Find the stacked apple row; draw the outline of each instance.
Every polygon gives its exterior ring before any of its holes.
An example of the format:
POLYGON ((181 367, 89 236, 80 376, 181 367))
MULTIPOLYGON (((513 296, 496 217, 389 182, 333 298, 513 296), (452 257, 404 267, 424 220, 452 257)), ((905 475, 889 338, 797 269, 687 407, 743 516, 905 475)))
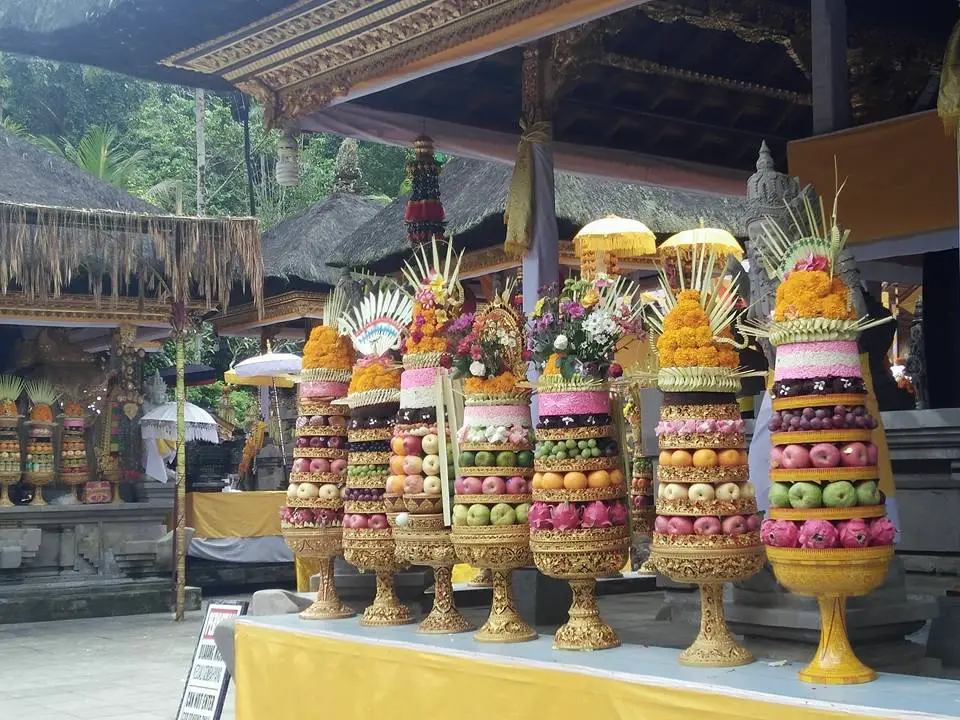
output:
POLYGON ((393 438, 398 402, 355 407, 351 410, 348 434, 348 464, 343 526, 350 529, 383 530, 389 528, 385 492, 390 471, 391 457, 391 442, 393 438))
POLYGON ((531 500, 531 479, 534 463, 529 404, 517 402, 502 405, 488 404, 473 404, 468 396, 464 414, 464 424, 459 431, 460 454, 458 460, 458 474, 454 484, 453 525, 479 527, 491 525, 502 526, 527 524, 531 500))
POLYGON ((609 404, 609 394, 605 391, 569 391, 542 394, 541 415, 535 432, 536 442, 532 489, 534 502, 528 515, 528 521, 533 531, 567 531, 616 527, 625 527, 629 522, 625 478, 622 469, 619 443, 614 439, 609 404), (595 411, 581 414, 567 412, 574 408, 595 411))
POLYGON ((340 527, 344 521, 343 504, 347 466, 347 407, 332 404, 326 399, 301 397, 295 435, 294 459, 287 494, 287 505, 281 511, 281 527, 294 529, 340 527))
POLYGON ((391 442, 390 473, 386 485, 387 511, 393 513, 401 513, 394 520, 402 526, 406 524, 407 513, 422 514, 436 514, 442 511, 441 463, 445 461, 440 455, 440 445, 434 409, 413 413, 401 409, 391 442))
POLYGON ((650 458, 642 457, 636 457, 632 464, 632 473, 630 494, 631 498, 631 505, 632 525, 634 533, 647 534, 652 533, 655 516, 654 489, 654 464, 650 458))
MULTIPOLYGON (((658 485, 654 533, 663 536, 698 536, 716 539, 716 545, 729 544, 730 539, 758 532, 762 521, 757 512, 754 487, 750 484, 743 422, 734 398, 730 395, 703 392, 681 394, 665 393, 660 420, 656 429, 661 450, 658 462, 658 485)), ((733 542, 739 545, 750 538, 742 538, 733 542)))

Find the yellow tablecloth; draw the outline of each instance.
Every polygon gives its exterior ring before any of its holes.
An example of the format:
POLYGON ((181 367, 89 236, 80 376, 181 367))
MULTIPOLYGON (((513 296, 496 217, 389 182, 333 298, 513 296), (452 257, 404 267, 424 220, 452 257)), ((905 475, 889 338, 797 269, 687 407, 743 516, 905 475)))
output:
POLYGON ((437 637, 417 635, 415 627, 363 629, 355 621, 302 621, 293 616, 244 619, 238 624, 236 638, 236 720, 264 720, 272 718, 367 720, 387 713, 392 720, 434 720, 447 717, 463 720, 531 720, 538 717, 556 720, 643 720, 690 720, 697 717, 724 720, 828 720, 904 717, 907 708, 926 717, 952 716, 960 683, 886 674, 870 685, 829 688, 805 684, 796 679, 796 667, 771 667, 762 661, 742 668, 692 669, 679 667, 676 650, 630 646, 610 651, 578 654, 551 650, 552 637, 510 646, 483 646, 472 641, 469 634, 437 637))
POLYGON ((204 539, 277 536, 281 535, 279 513, 286 500, 286 492, 259 491, 255 492, 216 493, 187 493, 187 525, 195 529, 195 537, 204 539))

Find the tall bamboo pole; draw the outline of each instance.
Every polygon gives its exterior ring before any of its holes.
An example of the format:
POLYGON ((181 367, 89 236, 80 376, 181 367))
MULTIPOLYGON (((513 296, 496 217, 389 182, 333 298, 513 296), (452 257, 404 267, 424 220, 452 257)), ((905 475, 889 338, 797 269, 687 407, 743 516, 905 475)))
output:
POLYGON ((186 573, 185 567, 186 549, 185 475, 186 471, 185 452, 185 386, 184 375, 185 359, 184 334, 182 330, 175 335, 176 355, 176 384, 177 422, 176 495, 177 502, 175 536, 176 544, 176 600, 175 621, 184 620, 186 573))

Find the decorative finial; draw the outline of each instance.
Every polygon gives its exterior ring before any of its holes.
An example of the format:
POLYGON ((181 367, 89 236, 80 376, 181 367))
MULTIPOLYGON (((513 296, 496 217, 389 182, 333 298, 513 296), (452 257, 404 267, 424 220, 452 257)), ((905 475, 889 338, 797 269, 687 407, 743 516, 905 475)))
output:
POLYGON ((757 172, 768 171, 775 171, 775 164, 770 150, 765 139, 762 141, 756 166, 757 172))

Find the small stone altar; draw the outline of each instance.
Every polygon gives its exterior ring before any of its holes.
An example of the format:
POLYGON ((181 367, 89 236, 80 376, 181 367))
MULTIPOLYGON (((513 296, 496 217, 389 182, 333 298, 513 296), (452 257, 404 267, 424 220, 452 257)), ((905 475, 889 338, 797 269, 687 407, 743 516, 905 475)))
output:
MULTIPOLYGON (((7 508, 0 515, 0 624, 170 611, 172 595, 172 554, 166 522, 172 508, 170 503, 159 501, 96 505, 57 505, 7 508)), ((199 608, 199 593, 194 590, 188 597, 188 607, 199 608)))

